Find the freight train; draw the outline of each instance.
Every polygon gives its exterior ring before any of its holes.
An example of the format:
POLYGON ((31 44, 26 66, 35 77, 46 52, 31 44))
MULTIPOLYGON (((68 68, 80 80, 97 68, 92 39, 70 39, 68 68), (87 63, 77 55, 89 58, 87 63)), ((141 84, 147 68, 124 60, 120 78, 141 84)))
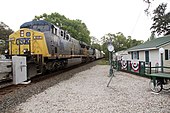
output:
POLYGON ((27 66, 28 78, 34 77, 35 76, 39 74, 42 74, 46 72, 50 72, 64 68, 70 66, 84 62, 86 62, 97 59, 102 58, 104 54, 100 51, 96 49, 91 47, 84 42, 77 40, 71 36, 68 32, 55 25, 44 20, 40 20, 36 21, 35 20, 33 21, 27 22, 21 25, 19 30, 13 33, 9 36, 9 49, 5 52, 10 56, 15 56, 13 55, 22 56, 26 56, 27 60, 27 66))

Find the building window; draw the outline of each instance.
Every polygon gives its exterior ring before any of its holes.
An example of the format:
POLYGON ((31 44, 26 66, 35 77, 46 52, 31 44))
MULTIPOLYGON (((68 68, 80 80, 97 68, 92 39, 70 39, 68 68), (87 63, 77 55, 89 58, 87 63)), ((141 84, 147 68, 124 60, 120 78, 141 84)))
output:
POLYGON ((133 60, 133 52, 131 52, 131 57, 133 60))
POLYGON ((135 52, 131 52, 131 55, 132 59, 139 59, 139 51, 133 51, 135 52))
POLYGON ((64 34, 62 30, 61 33, 60 31, 62 38, 64 35, 64 34))
POLYGON ((54 26, 51 26, 52 34, 56 33, 55 32, 54 30, 55 30, 54 26))
POLYGON ((56 33, 58 32, 56 28, 55 30, 55 35, 59 35, 56 33))
POLYGON ((57 47, 55 47, 55 53, 57 53, 57 47))
POLYGON ((55 34, 56 33, 56 29, 54 28, 53 27, 53 32, 51 33, 55 34))
POLYGON ((149 62, 149 51, 145 51, 145 62, 149 62))
POLYGON ((170 59, 168 57, 168 50, 166 48, 165 53, 165 60, 166 60, 170 59))

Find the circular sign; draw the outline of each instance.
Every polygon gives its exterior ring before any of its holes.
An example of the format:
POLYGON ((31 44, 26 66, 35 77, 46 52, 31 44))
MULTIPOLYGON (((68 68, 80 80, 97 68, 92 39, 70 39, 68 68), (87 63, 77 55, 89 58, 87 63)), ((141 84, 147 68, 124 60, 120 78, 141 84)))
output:
POLYGON ((109 43, 108 47, 107 47, 110 52, 112 52, 114 50, 114 46, 110 44, 109 43))
POLYGON ((160 47, 162 48, 159 48, 159 52, 162 53, 164 53, 164 48, 160 47))

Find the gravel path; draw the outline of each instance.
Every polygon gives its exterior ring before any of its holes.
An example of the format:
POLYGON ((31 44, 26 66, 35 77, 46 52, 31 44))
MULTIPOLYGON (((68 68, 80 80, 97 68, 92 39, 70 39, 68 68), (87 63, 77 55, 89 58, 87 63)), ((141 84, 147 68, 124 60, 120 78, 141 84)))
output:
POLYGON ((24 103, 22 103, 12 110, 11 112, 18 113, 170 113, 170 92, 166 92, 164 91, 159 94, 155 94, 151 93, 148 85, 149 79, 129 74, 122 72, 116 72, 115 75, 110 84, 108 88, 106 86, 109 80, 108 75, 109 66, 105 65, 97 65, 88 70, 78 73, 68 80, 63 81, 48 89, 41 93, 34 95, 30 98, 24 103))

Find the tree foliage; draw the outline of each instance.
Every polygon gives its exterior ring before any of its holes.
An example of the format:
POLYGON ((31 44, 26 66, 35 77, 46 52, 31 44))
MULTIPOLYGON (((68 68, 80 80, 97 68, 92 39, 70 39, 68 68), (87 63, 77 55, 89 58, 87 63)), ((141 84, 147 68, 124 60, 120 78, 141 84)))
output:
MULTIPOLYGON (((155 16, 152 17, 153 23, 151 27, 152 33, 159 35, 163 34, 164 35, 169 35, 170 33, 170 12, 166 13, 167 5, 167 3, 162 3, 153 11, 153 15, 155 16)), ((146 10, 144 11, 148 14, 150 14, 149 10, 150 6, 150 4, 155 0, 143 0, 144 2, 148 4, 148 6, 146 10)))
POLYGON ((8 27, 10 26, 7 26, 4 22, 0 22, 0 39, 2 40, 6 40, 4 41, 8 40, 9 36, 9 35, 13 33, 13 30, 8 27))
POLYGON ((162 35, 166 35, 170 34, 170 12, 166 13, 165 12, 167 8, 167 4, 165 3, 163 3, 159 5, 153 12, 154 15, 152 19, 153 21, 152 28, 151 26, 152 33, 157 33, 159 35, 164 34, 162 35))
POLYGON ((115 52, 128 49, 134 46, 136 46, 144 42, 141 40, 132 39, 131 36, 126 37, 122 34, 124 33, 119 32, 115 34, 113 34, 109 33, 102 37, 101 39, 103 43, 102 46, 102 51, 104 51, 107 58, 108 58, 108 52, 107 48, 108 42, 111 42, 113 44, 115 52))
POLYGON ((96 49, 101 50, 101 45, 96 43, 94 44, 92 44, 91 47, 96 49))
POLYGON ((13 32, 13 30, 9 28, 10 27, 3 22, 0 22, 0 54, 4 52, 5 48, 6 48, 8 47, 8 43, 4 43, 8 40, 10 34, 14 33, 13 32))
POLYGON ((150 37, 149 37, 147 41, 150 41, 155 39, 156 38, 154 33, 152 32, 150 37))
POLYGON ((35 16, 34 20, 45 20, 54 24, 55 25, 56 25, 65 30, 73 37, 78 40, 85 42, 88 44, 90 44, 91 39, 90 36, 90 32, 87 28, 86 24, 84 23, 80 20, 79 19, 73 20, 70 19, 65 17, 64 15, 60 15, 59 13, 52 13, 48 15, 48 14, 45 13, 39 16, 35 16))
POLYGON ((147 15, 149 15, 150 14, 149 9, 152 1, 155 1, 153 0, 143 0, 144 2, 148 4, 147 8, 144 10, 147 15))
POLYGON ((132 39, 131 36, 126 37, 122 34, 124 33, 119 32, 115 34, 113 34, 109 33, 102 37, 103 44, 106 44, 104 43, 109 44, 107 43, 111 41, 113 45, 116 52, 118 51, 125 50, 132 47, 140 44, 144 42, 141 40, 132 39))

